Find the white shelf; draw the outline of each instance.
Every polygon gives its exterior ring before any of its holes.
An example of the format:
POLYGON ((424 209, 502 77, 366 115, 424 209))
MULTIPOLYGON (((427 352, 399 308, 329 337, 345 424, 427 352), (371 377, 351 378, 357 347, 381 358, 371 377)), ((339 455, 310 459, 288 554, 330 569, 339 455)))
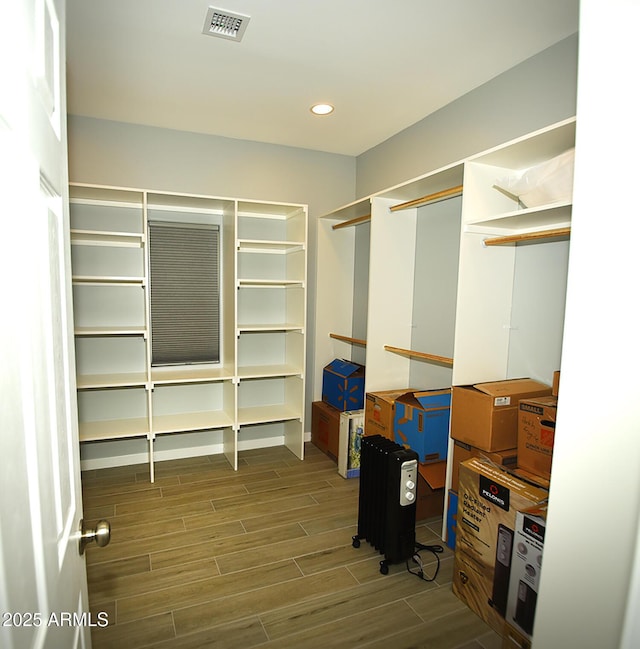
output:
POLYGON ((117 440, 138 437, 147 437, 149 434, 149 423, 147 418, 133 418, 131 419, 120 419, 97 421, 79 422, 79 437, 81 442, 113 440, 117 440))
POLYGON ((77 387, 79 390, 88 389, 94 389, 118 387, 134 387, 145 386, 147 383, 147 376, 145 372, 139 372, 135 373, 119 373, 84 375, 77 375, 77 387))
POLYGON ((238 281, 238 288, 284 288, 297 287, 304 288, 304 281, 295 279, 248 279, 240 278, 238 281))
POLYGON ((289 331, 297 331, 304 332, 304 325, 297 323, 248 323, 246 324, 238 324, 238 330, 237 328, 238 335, 243 332, 266 332, 289 331))
POLYGON ((179 413, 168 415, 154 416, 152 422, 153 434, 164 434, 202 430, 226 428, 234 425, 234 417, 223 411, 204 411, 198 412, 179 413))
POLYGON ((305 250, 305 243, 301 241, 274 241, 255 239, 239 239, 237 242, 237 251, 244 253, 277 254, 285 254, 305 250))
POLYGON ((467 226, 485 226, 519 232, 540 230, 551 228, 569 227, 571 223, 572 204, 564 202, 555 204, 516 210, 498 214, 479 219, 472 219, 467 221, 467 226))
POLYGON ((72 245, 96 246, 121 247, 129 247, 140 248, 144 243, 145 239, 144 234, 140 233, 116 232, 74 229, 70 232, 72 245))
POLYGON ((266 378, 290 376, 302 376, 302 369, 298 366, 283 364, 281 365, 257 365, 238 367, 238 375, 240 379, 257 378, 266 378))
POLYGON ((84 327, 76 327, 74 331, 74 335, 80 337, 122 336, 147 336, 147 330, 145 326, 130 325, 124 325, 122 326, 106 326, 84 327))
POLYGON ((107 276, 98 275, 94 276, 86 275, 72 275, 72 280, 73 284, 109 286, 116 285, 122 285, 145 286, 145 278, 140 276, 117 276, 113 275, 107 276))
POLYGON ((185 383, 208 382, 214 382, 234 379, 234 373, 233 368, 217 366, 205 367, 179 366, 168 366, 164 367, 151 367, 151 380, 154 385, 185 383))
POLYGON ((300 411, 286 405, 271 405, 269 406, 261 406, 242 408, 238 409, 238 425, 246 425, 275 422, 302 418, 300 411))

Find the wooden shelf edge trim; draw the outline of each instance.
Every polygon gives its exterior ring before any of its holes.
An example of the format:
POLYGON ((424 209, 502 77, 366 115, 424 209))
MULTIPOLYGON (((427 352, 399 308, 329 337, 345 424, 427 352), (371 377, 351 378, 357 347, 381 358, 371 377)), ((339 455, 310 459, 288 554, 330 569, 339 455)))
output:
POLYGON ((546 239, 564 237, 570 236, 571 231, 570 227, 540 231, 496 237, 484 240, 484 246, 508 245, 507 244, 546 239))
POLYGON ((453 366, 453 358, 436 355, 392 346, 388 345, 384 345, 384 349, 388 351, 428 361, 449 365, 453 366))
POLYGON ((352 226, 372 220, 371 219, 371 215, 367 214, 359 217, 357 217, 341 223, 335 224, 332 227, 333 230, 339 229, 352 226))
POLYGON ((406 202, 393 206, 389 208, 391 212, 398 211, 414 207, 418 207, 429 203, 461 195, 463 190, 463 185, 459 185, 454 187, 437 192, 406 202))
POLYGON ((329 337, 334 339, 353 344, 359 345, 366 346, 366 340, 340 335, 339 334, 329 333, 329 337))

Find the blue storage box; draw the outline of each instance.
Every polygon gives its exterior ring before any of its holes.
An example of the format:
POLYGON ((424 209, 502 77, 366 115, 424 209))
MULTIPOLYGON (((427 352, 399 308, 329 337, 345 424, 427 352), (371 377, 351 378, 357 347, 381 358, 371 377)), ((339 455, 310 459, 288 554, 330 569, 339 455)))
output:
POLYGON ((357 363, 341 359, 336 359, 323 369, 322 400, 342 412, 364 409, 364 389, 365 367, 357 363))
POLYGON ((396 442, 415 451, 419 457, 419 463, 446 460, 448 451, 448 446, 451 400, 451 388, 414 392, 409 392, 396 399, 394 421, 394 434, 396 442))

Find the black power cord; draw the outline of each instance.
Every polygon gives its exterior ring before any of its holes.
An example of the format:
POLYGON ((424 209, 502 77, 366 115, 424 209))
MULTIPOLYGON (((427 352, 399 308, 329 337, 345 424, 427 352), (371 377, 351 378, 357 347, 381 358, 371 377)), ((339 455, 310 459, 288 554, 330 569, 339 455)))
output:
POLYGON ((443 551, 443 547, 440 545, 424 545, 416 542, 416 551, 410 559, 418 566, 418 570, 412 570, 409 565, 409 559, 406 562, 407 571, 424 581, 431 582, 435 580, 438 574, 440 567, 440 560, 439 556, 443 551), (424 570, 422 558, 420 555, 420 551, 429 551, 436 557, 436 568, 434 574, 428 578, 424 576, 424 570))

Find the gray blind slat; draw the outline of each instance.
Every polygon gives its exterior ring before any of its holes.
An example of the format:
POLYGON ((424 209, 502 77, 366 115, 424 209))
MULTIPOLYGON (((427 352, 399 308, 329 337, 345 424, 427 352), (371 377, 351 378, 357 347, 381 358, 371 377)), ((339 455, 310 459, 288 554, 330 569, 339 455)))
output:
POLYGON ((219 286, 219 226, 149 222, 149 228, 152 364, 157 365, 210 362, 219 362, 220 295, 219 286))

